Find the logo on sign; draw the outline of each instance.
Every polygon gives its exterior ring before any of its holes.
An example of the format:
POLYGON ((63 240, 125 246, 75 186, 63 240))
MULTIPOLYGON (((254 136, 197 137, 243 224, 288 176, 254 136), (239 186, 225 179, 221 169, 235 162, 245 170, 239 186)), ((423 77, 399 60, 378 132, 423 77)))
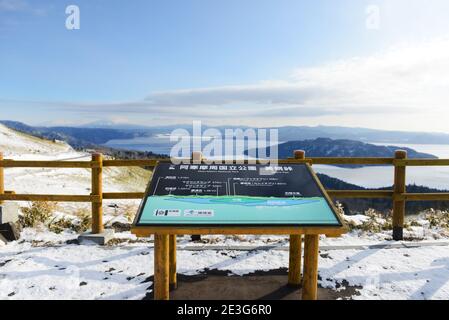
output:
POLYGON ((201 210, 187 209, 189 210, 184 210, 184 216, 187 217, 213 217, 214 215, 214 210, 201 210))
POLYGON ((177 209, 156 209, 154 212, 154 216, 159 217, 179 217, 181 214, 181 210, 177 209))

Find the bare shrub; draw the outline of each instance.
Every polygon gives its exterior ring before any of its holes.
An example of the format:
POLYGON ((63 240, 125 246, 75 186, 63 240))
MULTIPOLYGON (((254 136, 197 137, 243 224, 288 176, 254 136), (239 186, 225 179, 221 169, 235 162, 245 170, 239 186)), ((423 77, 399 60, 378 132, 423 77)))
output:
POLYGON ((54 219, 48 223, 48 229, 53 232, 60 233, 68 229, 73 231, 77 233, 81 233, 87 231, 91 226, 91 215, 86 208, 82 208, 77 210, 74 214, 76 217, 75 219, 65 218, 65 217, 58 219, 54 219))
POLYGON ((124 205, 122 210, 121 211, 123 216, 131 223, 134 221, 138 208, 135 204, 126 204, 128 205, 124 205))
POLYGON ((19 219, 19 221, 22 227, 29 227, 33 228, 39 225, 46 225, 53 213, 57 207, 57 203, 53 202, 32 202, 30 206, 21 208, 22 214, 19 219))

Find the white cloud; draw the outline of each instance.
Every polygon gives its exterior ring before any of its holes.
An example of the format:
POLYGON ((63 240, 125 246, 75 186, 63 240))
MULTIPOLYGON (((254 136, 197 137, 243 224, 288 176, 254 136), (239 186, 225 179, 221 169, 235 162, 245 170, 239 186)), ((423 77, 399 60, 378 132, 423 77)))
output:
POLYGON ((9 13, 12 12, 30 13, 37 16, 45 16, 47 12, 47 10, 43 8, 35 8, 33 3, 33 7, 28 1, 22 0, 0 0, 0 13, 3 12, 9 13))
POLYGON ((142 119, 141 113, 171 122, 184 122, 197 119, 219 123, 259 125, 308 124, 313 125, 324 124, 375 127, 389 129, 449 131, 447 123, 449 116, 449 39, 443 38, 416 45, 399 45, 384 52, 365 57, 356 57, 344 60, 331 62, 313 67, 295 69, 287 79, 272 81, 263 81, 253 84, 154 92, 141 101, 109 103, 54 103, 55 107, 62 108, 78 112, 118 114, 136 114, 135 119, 142 119))
POLYGON ((420 108, 424 106, 445 107, 449 97, 449 39, 442 39, 416 46, 397 46, 384 53, 366 57, 353 58, 309 68, 301 68, 294 71, 292 77, 285 81, 268 82, 251 85, 233 86, 180 90, 154 93, 148 96, 146 100, 149 104, 163 106, 180 106, 191 107, 221 105, 254 104, 258 110, 262 106, 269 108, 276 107, 307 108, 312 107, 327 113, 326 110, 347 110, 371 113, 380 108, 396 109, 401 111, 405 108, 420 108))
POLYGON ((28 9, 28 3, 23 0, 0 0, 0 11, 22 11, 28 9))
POLYGON ((183 90, 152 93, 146 100, 153 105, 185 107, 194 110, 198 108, 206 115, 218 106, 224 116, 228 114, 232 117, 235 113, 227 113, 223 107, 231 110, 237 106, 248 112, 248 116, 261 116, 283 118, 300 117, 305 118, 334 116, 333 124, 338 124, 338 116, 343 116, 346 123, 352 121, 354 126, 359 124, 360 117, 376 115, 379 120, 387 114, 394 117, 398 123, 402 114, 404 119, 408 119, 411 128, 418 123, 423 115, 427 118, 433 113, 441 131, 448 127, 440 119, 449 119, 449 39, 443 38, 416 45, 401 44, 382 53, 366 57, 356 57, 308 68, 300 68, 294 71, 291 77, 287 80, 248 85, 183 90))

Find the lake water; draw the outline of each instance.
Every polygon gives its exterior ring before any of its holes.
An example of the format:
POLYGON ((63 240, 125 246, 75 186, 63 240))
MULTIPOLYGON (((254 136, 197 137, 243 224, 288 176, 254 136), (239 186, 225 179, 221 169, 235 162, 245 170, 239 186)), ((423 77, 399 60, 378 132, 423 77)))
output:
MULTIPOLYGON (((325 165, 314 165, 315 172, 323 173, 347 182, 366 187, 373 188, 384 187, 393 185, 393 174, 394 170, 392 166, 369 166, 355 169, 338 167, 325 165)), ((417 184, 439 189, 444 189, 449 190, 449 166, 442 167, 407 167, 407 184, 417 184)), ((112 147, 143 151, 150 151, 161 154, 169 154, 172 144, 168 136, 162 135, 160 136, 139 138, 128 140, 115 140, 109 141, 106 145, 112 147)), ((445 158, 449 159, 449 145, 428 145, 416 144, 388 143, 388 145, 392 145, 411 148, 420 152, 429 153, 441 158, 445 158)), ((371 142, 378 145, 385 145, 385 143, 371 142)))

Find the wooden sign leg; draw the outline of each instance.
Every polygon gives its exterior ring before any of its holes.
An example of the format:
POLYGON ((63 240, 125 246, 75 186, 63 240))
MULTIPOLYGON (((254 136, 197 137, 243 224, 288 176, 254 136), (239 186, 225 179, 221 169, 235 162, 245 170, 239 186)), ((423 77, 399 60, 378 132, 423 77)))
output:
POLYGON ((304 258, 304 273, 302 293, 302 300, 317 300, 318 273, 318 265, 319 243, 319 235, 305 235, 304 258))
MULTIPOLYGON (((290 247, 289 266, 288 285, 294 287, 299 287, 301 284, 301 271, 302 239, 302 235, 290 235, 290 247)), ((301 150, 295 150, 293 155, 295 159, 304 160, 305 158, 305 151, 301 150)))
POLYGON ((170 273, 169 278, 169 282, 170 290, 175 290, 177 287, 177 259, 176 261, 177 255, 177 236, 175 235, 170 235, 169 238, 169 265, 170 263, 169 270, 170 268, 169 273, 170 273))
POLYGON ((289 265, 288 282, 288 286, 293 287, 299 287, 301 284, 301 266, 302 244, 302 235, 290 235, 290 244, 289 265))
POLYGON ((154 255, 154 300, 169 300, 169 236, 164 234, 155 234, 154 255))

